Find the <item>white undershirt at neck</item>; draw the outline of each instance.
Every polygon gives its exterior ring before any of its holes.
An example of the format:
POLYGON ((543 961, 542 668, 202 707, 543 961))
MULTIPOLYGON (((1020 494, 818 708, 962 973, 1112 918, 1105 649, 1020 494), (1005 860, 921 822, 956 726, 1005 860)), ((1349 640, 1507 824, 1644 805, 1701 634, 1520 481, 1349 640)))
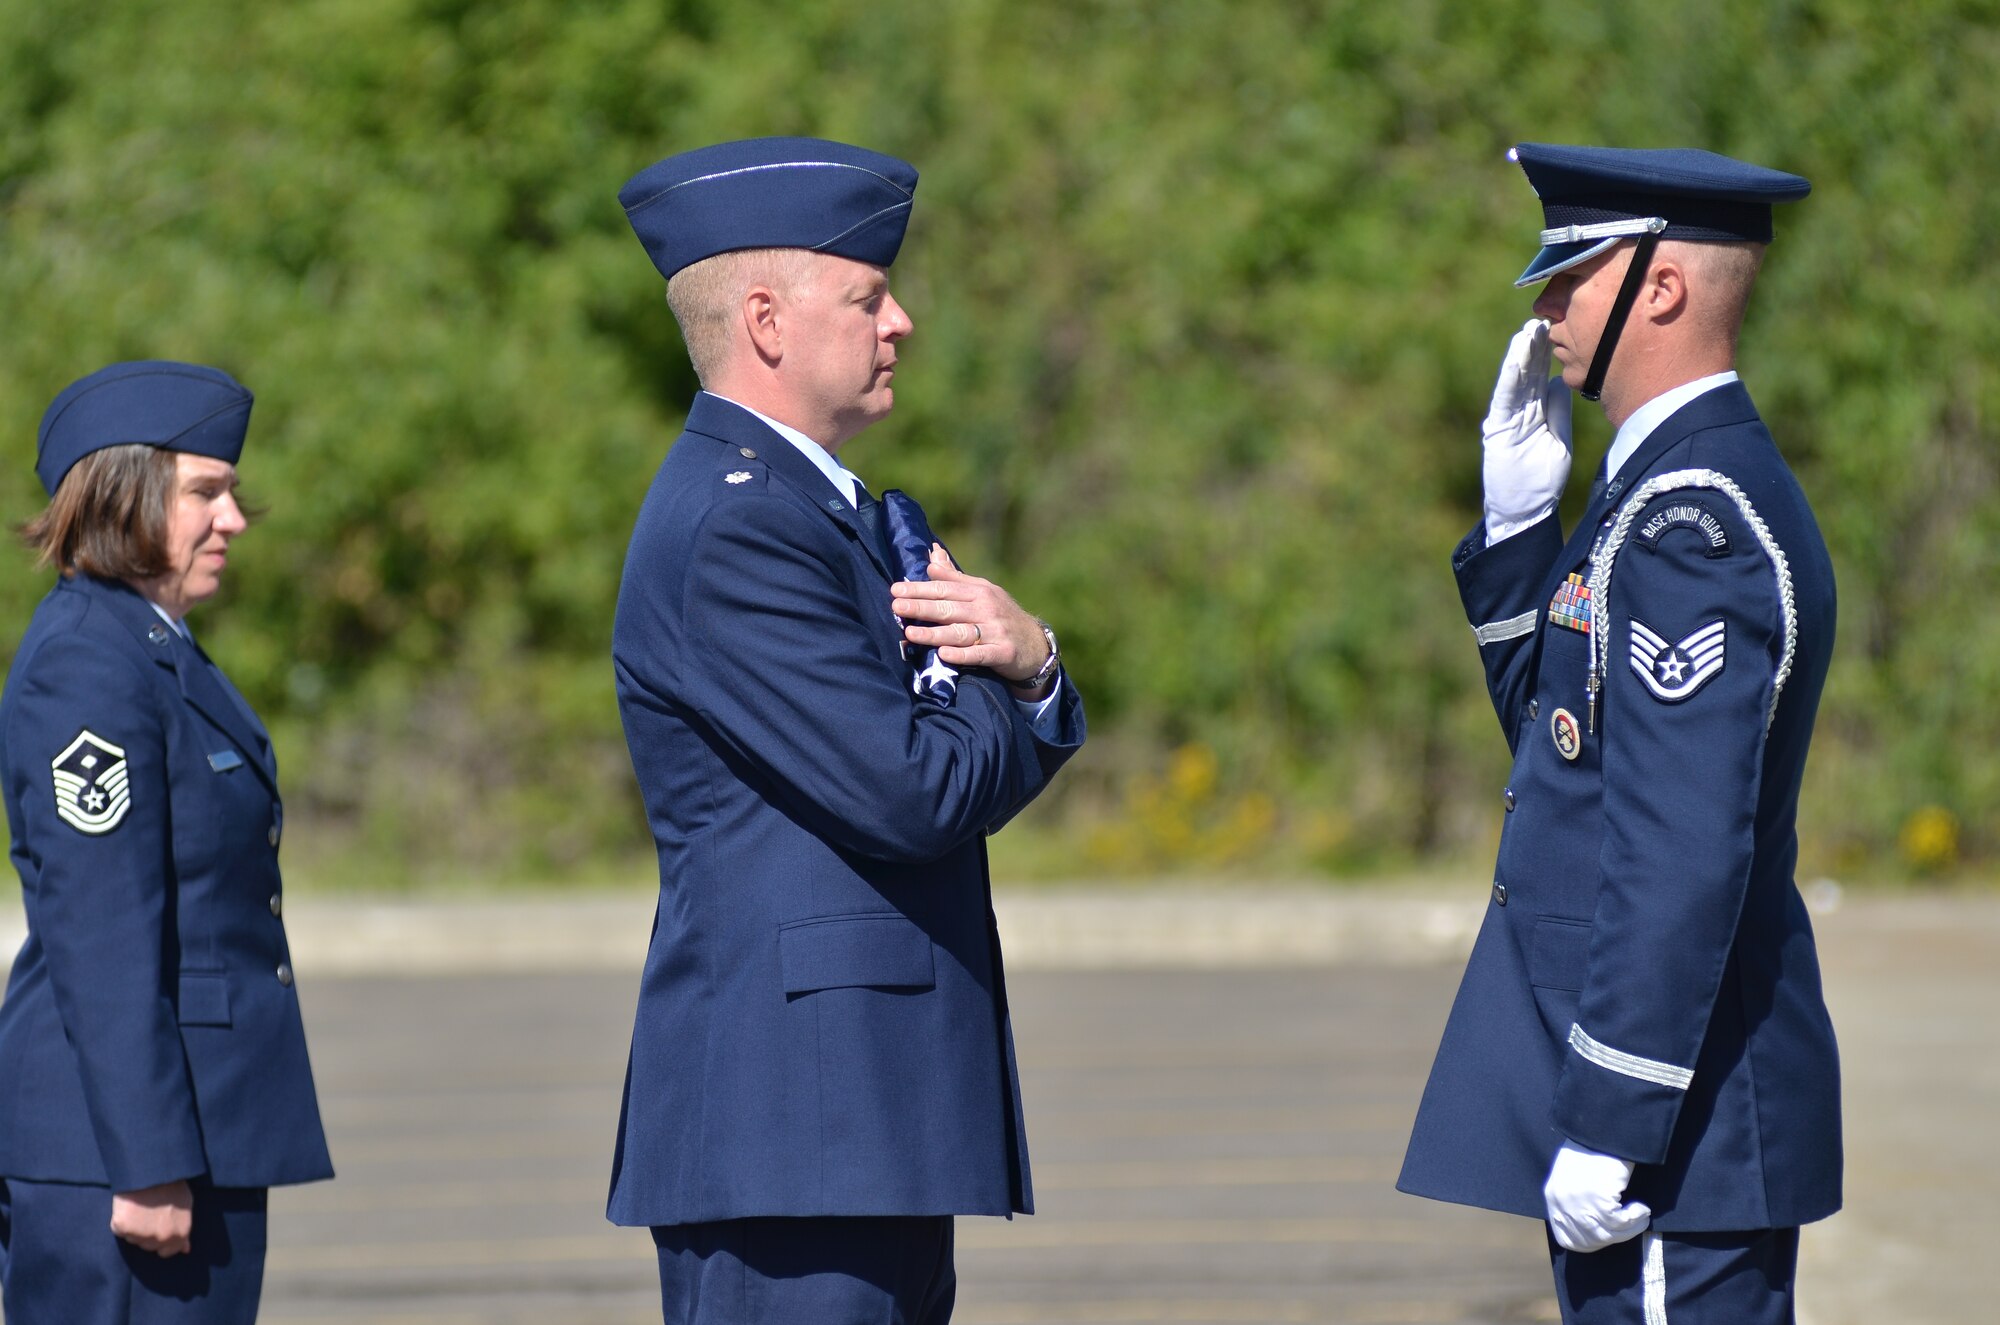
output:
POLYGON ((165 623, 185 640, 191 641, 191 635, 183 620, 175 617, 170 614, 159 604, 148 599, 149 606, 157 613, 165 623))
POLYGON ((1730 370, 1700 378, 1669 390, 1643 404, 1620 427, 1607 451, 1606 464, 1606 479, 1617 477, 1621 468, 1659 425, 1689 402, 1710 391, 1739 380, 1738 372, 1730 370))
POLYGON ((725 400, 754 415, 791 444, 820 470, 852 506, 856 504, 856 485, 861 482, 856 475, 842 467, 830 452, 800 431, 740 402, 718 395, 718 399, 725 400))

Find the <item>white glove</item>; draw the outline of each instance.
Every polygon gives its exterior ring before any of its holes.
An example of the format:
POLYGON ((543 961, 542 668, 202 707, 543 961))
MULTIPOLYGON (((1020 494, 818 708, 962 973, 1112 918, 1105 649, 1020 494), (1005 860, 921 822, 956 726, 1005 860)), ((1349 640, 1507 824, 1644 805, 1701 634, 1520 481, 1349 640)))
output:
POLYGON ((1549 323, 1531 318, 1511 340, 1501 366, 1483 426, 1485 519, 1489 545, 1547 517, 1554 509, 1568 479, 1571 462, 1571 396, 1568 388, 1559 377, 1550 378, 1549 323))
POLYGON ((1584 1149, 1566 1141, 1556 1154, 1543 1190, 1552 1233, 1559 1245, 1573 1252, 1595 1252, 1638 1235, 1650 1224, 1651 1207, 1637 1201, 1620 1204, 1635 1167, 1630 1161, 1584 1149))

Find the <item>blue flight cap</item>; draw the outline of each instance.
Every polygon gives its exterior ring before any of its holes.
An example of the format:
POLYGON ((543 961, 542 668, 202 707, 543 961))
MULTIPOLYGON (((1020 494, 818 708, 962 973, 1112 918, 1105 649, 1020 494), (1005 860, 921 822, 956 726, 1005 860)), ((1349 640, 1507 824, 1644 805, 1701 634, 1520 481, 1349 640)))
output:
POLYGON ((1772 237, 1771 205, 1804 199, 1812 187, 1805 178, 1696 149, 1625 149, 1521 143, 1510 152, 1542 201, 1546 226, 1541 235, 1542 249, 1514 285, 1531 285, 1585 261, 1628 237, 1650 232, 1671 240, 1769 243, 1772 237))
POLYGON ((213 457, 235 464, 241 453, 254 396, 225 372, 210 367, 171 361, 146 360, 115 363, 70 384, 52 401, 39 426, 36 473, 52 498, 66 473, 84 456, 110 446, 133 443, 213 457))
POLYGON ((918 175, 909 163, 878 153, 820 138, 774 137, 724 143, 671 156, 643 170, 626 183, 618 195, 634 231, 663 276, 669 278, 688 265, 723 252, 753 248, 794 247, 837 255, 886 268, 893 263, 906 230, 918 175))

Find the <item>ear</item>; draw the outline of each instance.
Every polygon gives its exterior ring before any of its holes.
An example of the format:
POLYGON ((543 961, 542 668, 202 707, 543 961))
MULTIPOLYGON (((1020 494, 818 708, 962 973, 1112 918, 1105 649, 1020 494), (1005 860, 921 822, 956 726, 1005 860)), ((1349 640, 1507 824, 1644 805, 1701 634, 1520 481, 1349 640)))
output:
POLYGON ((745 293, 740 310, 744 328, 759 356, 768 365, 775 366, 783 357, 783 329, 778 297, 770 287, 757 284, 745 293))
POLYGON ((1671 321, 1686 311, 1688 298, 1687 282, 1688 272, 1677 260, 1669 258, 1656 258, 1639 300, 1640 307, 1651 321, 1658 323, 1671 321))

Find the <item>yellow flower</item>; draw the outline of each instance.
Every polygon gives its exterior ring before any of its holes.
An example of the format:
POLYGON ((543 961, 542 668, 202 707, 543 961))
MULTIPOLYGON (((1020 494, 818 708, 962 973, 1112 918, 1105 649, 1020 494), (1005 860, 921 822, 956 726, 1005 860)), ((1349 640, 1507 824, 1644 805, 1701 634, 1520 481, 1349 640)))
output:
POLYGON ((1959 821, 1949 810, 1937 805, 1924 805, 1911 812, 1904 821, 1899 834, 1899 847, 1906 862, 1918 871, 1932 873, 1947 869, 1957 863, 1959 851, 1959 821))

